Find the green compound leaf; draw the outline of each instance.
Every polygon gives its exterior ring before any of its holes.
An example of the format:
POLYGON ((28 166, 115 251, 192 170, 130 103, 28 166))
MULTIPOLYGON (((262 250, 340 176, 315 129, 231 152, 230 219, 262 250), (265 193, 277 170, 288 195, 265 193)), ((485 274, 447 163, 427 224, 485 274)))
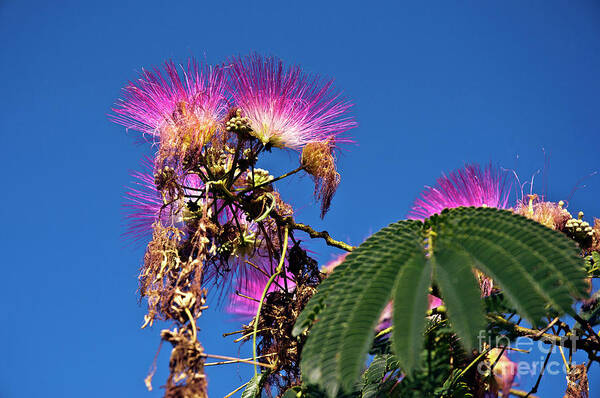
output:
POLYGON ((381 313, 390 298, 396 277, 404 264, 410 259, 419 255, 423 256, 422 241, 422 223, 418 221, 401 221, 387 227, 376 233, 351 253, 326 281, 304 310, 310 316, 301 316, 296 323, 297 329, 301 330, 310 318, 318 314, 318 320, 314 325, 302 351, 301 367, 304 380, 311 384, 317 384, 325 389, 330 396, 335 396, 342 386, 345 391, 351 391, 363 367, 366 356, 374 336, 374 329, 381 313))
POLYGON ((561 233, 547 228, 536 222, 508 211, 491 208, 461 208, 446 210, 439 216, 433 218, 434 228, 438 235, 437 246, 455 248, 466 253, 471 260, 471 264, 492 278, 500 285, 507 300, 516 308, 518 312, 534 325, 545 315, 548 304, 562 313, 572 313, 573 298, 583 298, 587 296, 584 265, 576 244, 561 233))
POLYGON ((241 398, 260 398, 261 394, 262 385, 263 381, 267 375, 267 373, 259 373, 252 378, 248 383, 245 388, 242 394, 241 398))
POLYGON ((283 398, 295 398, 302 397, 301 387, 293 387, 289 389, 280 397, 283 398))
POLYGON ((393 298, 394 303, 403 303, 399 305, 394 305, 393 320, 394 325, 403 325, 393 329, 393 347, 399 359, 403 370, 410 375, 418 364, 423 345, 423 333, 425 325, 425 316, 428 306, 428 289, 431 284, 432 272, 431 263, 422 255, 413 256, 404 266, 397 277, 393 298))
POLYGON ((485 327, 483 302, 472 268, 477 268, 499 284, 506 302, 534 325, 552 308, 560 313, 572 313, 573 298, 587 298, 586 269, 575 243, 562 234, 509 211, 487 208, 457 208, 444 211, 423 223, 418 221, 399 221, 379 231, 352 252, 321 285, 296 322, 293 332, 296 336, 312 328, 302 351, 301 369, 305 382, 317 385, 333 397, 340 391, 351 392, 355 386, 374 336, 374 328, 381 312, 393 293, 394 303, 394 326, 392 346, 404 371, 408 374, 417 367, 422 347, 428 289, 433 279, 440 288, 451 325, 466 349, 476 348, 478 333, 485 327), (425 245, 424 236, 432 236, 432 248, 425 245))

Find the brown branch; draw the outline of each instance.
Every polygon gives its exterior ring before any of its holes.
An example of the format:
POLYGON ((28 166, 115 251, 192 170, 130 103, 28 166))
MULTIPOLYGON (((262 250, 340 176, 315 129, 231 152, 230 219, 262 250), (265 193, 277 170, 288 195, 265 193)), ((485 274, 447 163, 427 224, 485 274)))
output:
POLYGON ((560 319, 560 317, 555 317, 547 326, 540 330, 537 334, 537 336, 541 336, 542 335, 556 324, 560 319))
POLYGON ((592 327, 587 320, 585 320, 578 315, 576 314, 573 318, 579 323, 586 328, 589 334, 596 342, 600 342, 600 338, 599 337, 593 329, 592 327))
POLYGON ((326 243, 330 246, 339 248, 346 251, 351 252, 355 247, 352 246, 344 242, 338 241, 332 238, 327 231, 317 231, 308 225, 295 222, 292 217, 287 217, 280 220, 291 228, 295 230, 300 230, 304 232, 308 233, 311 238, 319 238, 324 239, 326 243))
POLYGON ((546 357, 543 365, 539 375, 534 386, 532 388, 527 394, 524 398, 527 398, 534 397, 532 394, 537 392, 542 378, 546 368, 549 359, 551 354, 552 354, 553 350, 548 350, 548 353, 546 357))
POLYGON ((600 350, 600 344, 590 339, 581 339, 576 336, 572 338, 567 338, 545 333, 539 333, 540 331, 519 326, 512 323, 497 315, 488 314, 488 319, 507 330, 511 331, 520 336, 524 337, 528 337, 535 341, 542 340, 544 343, 554 345, 570 348, 582 349, 589 354, 600 350), (575 347, 573 347, 573 342, 575 342, 575 347))

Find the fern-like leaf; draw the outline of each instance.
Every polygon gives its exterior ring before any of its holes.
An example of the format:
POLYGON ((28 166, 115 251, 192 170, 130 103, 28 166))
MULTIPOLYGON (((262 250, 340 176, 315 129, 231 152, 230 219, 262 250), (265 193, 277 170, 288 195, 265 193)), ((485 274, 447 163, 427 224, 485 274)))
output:
POLYGON ((414 369, 418 364, 423 345, 423 333, 425 325, 424 317, 428 306, 428 289, 431 284, 432 272, 431 263, 425 259, 425 255, 421 254, 413 257, 406 263, 397 278, 393 297, 394 303, 402 303, 394 306, 393 317, 393 324, 402 326, 393 329, 393 345, 403 369, 407 374, 411 374, 414 369))
POLYGON ((394 301, 394 317, 393 348, 405 372, 409 373, 418 363, 418 355, 421 349, 428 288, 433 277, 440 289, 447 308, 450 322, 466 349, 474 348, 479 331, 484 328, 484 304, 472 271, 474 266, 499 284, 508 303, 534 325, 552 308, 560 313, 572 313, 573 298, 587 297, 586 270, 575 243, 562 234, 509 211, 490 208, 457 208, 444 211, 423 223, 416 221, 399 221, 379 231, 352 252, 346 259, 320 287, 318 292, 309 302, 297 321, 293 333, 298 336, 312 326, 311 334, 303 347, 301 365, 304 380, 323 388, 332 398, 341 390, 352 391, 371 345, 377 320, 393 291, 394 301), (428 236, 428 245, 424 244, 424 236, 428 236))
POLYGON ((466 253, 446 247, 437 246, 434 253, 435 273, 434 278, 440 288, 448 313, 449 320, 453 329, 461 339, 461 343, 467 352, 478 347, 478 340, 479 332, 485 329, 485 319, 483 313, 484 307, 481 298, 481 291, 472 271, 472 263, 466 253))
POLYGON ((438 243, 446 247, 460 248, 469 255, 473 265, 498 282, 509 302, 531 323, 536 324, 546 313, 548 304, 562 313, 571 313, 572 297, 581 298, 586 296, 585 272, 576 244, 562 234, 545 227, 538 223, 508 211, 491 208, 457 208, 443 211, 437 220, 438 243))
MULTIPOLYGON (((390 298, 395 279, 405 263, 416 255, 422 254, 421 221, 401 221, 387 227, 376 233, 350 254, 341 265, 336 268, 326 289, 320 290, 311 300, 305 310, 312 314, 320 310, 318 320, 313 327, 309 338, 303 348, 301 366, 303 376, 307 382, 323 386, 330 396, 335 396, 341 387, 348 392, 352 389, 363 365, 374 335, 374 328, 381 312, 390 298)), ((296 327, 301 330, 309 317, 299 317, 296 327)))

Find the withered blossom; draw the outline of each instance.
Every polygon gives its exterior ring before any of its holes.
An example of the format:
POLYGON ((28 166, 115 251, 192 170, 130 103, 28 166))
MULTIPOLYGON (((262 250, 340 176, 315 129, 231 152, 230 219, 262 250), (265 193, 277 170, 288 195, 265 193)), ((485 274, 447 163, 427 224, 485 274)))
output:
POLYGON ((332 199, 340 182, 340 175, 336 169, 334 153, 334 146, 331 140, 315 142, 308 142, 302 151, 301 158, 301 163, 305 170, 312 176, 315 183, 315 189, 314 193, 316 198, 321 201, 321 218, 323 218, 331 204, 332 199))

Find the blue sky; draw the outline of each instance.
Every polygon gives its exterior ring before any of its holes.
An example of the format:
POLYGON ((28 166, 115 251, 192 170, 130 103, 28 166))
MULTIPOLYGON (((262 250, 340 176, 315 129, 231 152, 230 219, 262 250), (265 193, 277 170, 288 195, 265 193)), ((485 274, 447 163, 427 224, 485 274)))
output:
MULTIPOLYGON (((297 219, 330 231, 335 237, 356 244, 380 228, 405 216, 414 197, 442 173, 471 162, 491 162, 515 170, 523 180, 545 169, 535 180, 534 191, 547 191, 550 200, 570 199, 569 210, 585 210, 587 219, 600 215, 600 176, 585 178, 600 168, 597 155, 600 133, 600 5, 594 1, 413 2, 237 1, 144 1, 60 2, 0 0, 0 126, 5 164, 0 202, 2 255, 0 397, 159 397, 162 390, 146 393, 143 382, 158 347, 160 327, 140 331, 144 308, 137 303, 137 272, 144 250, 127 248, 121 238, 123 189, 147 148, 134 145, 135 135, 108 121, 106 116, 124 84, 142 68, 158 65, 168 58, 183 63, 189 55, 217 64, 230 55, 256 51, 302 65, 306 70, 335 78, 337 86, 355 103, 354 113, 361 127, 352 131, 357 144, 348 147, 338 162, 343 179, 330 212, 322 222, 312 198, 311 179, 299 178, 279 185, 285 197, 297 206, 297 219), (582 178, 585 186, 570 194, 582 178)), ((215 307, 201 321, 201 339, 208 353, 238 355, 238 347, 220 335, 238 326, 215 307)), ((247 365, 209 368, 210 396, 220 397, 248 380, 251 370, 247 365)), ((266 158, 264 165, 278 171, 296 167, 295 153, 282 153, 266 158)), ((566 384, 563 375, 545 378, 539 396, 562 396, 566 384)), ((165 380, 169 349, 165 346, 159 357, 156 388, 165 380)), ((336 251, 317 243, 311 246, 320 262, 330 260, 336 251)), ((600 371, 596 365, 590 381, 598 389, 600 371)), ((523 390, 532 383, 526 376, 519 381, 523 390)))

